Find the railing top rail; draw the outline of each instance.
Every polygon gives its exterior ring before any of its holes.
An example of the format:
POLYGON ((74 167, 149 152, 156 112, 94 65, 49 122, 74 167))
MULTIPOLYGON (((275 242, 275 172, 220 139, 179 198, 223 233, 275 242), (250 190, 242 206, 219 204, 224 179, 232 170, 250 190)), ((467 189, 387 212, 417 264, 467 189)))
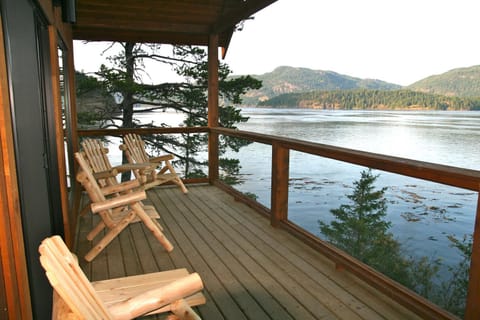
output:
POLYGON ((354 164, 365 166, 371 168, 413 177, 475 191, 480 191, 480 171, 408 159, 339 147, 305 141, 289 138, 244 131, 221 128, 211 128, 211 132, 247 139, 256 142, 267 144, 278 144, 285 148, 354 164))
POLYGON ((300 140, 277 136, 245 131, 223 128, 219 127, 215 128, 201 127, 176 127, 172 128, 144 128, 100 129, 78 130, 78 136, 121 136, 127 133, 136 133, 141 135, 156 134, 206 133, 209 132, 237 137, 260 143, 274 145, 279 145, 285 148, 345 162, 394 173, 471 190, 474 191, 480 191, 480 171, 420 161, 356 150, 300 140))
POLYGON ((122 136, 129 133, 133 133, 141 135, 158 134, 170 134, 193 133, 205 133, 209 132, 209 127, 158 127, 156 128, 126 128, 104 129, 87 129, 77 130, 78 135, 82 137, 103 136, 122 136))

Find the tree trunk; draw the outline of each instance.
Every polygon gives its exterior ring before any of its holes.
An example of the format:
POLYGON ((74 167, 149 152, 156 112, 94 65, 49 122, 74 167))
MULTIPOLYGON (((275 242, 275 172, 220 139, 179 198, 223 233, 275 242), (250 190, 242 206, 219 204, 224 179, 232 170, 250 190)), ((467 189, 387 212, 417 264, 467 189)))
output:
MULTIPOLYGON (((124 43, 125 57, 125 71, 126 69, 125 77, 126 89, 122 92, 124 99, 122 103, 122 109, 123 115, 122 128, 133 128, 134 126, 133 116, 134 100, 133 93, 134 77, 135 59, 133 55, 134 51, 135 43, 129 42, 124 43)), ((127 181, 131 179, 131 172, 127 171, 122 174, 122 181, 127 181)), ((128 163, 124 152, 122 158, 122 163, 128 163)))

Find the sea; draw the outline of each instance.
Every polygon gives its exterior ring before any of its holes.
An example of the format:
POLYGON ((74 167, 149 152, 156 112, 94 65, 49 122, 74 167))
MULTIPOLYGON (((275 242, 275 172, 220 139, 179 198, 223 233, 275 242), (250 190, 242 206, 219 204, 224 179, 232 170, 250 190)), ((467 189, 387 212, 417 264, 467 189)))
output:
MULTIPOLYGON (((241 130, 299 139, 324 144, 475 170, 480 170, 480 112, 472 111, 342 111, 338 110, 243 108, 241 113, 250 120, 237 126, 241 130)), ((462 258, 458 250, 453 248, 448 236, 460 239, 472 235, 479 193, 376 170, 372 171, 378 177, 375 184, 376 189, 384 188, 388 206, 386 219, 391 222, 390 232, 401 242, 404 252, 408 255, 438 259, 446 266, 454 266, 462 258)), ((331 210, 349 202, 348 195, 353 192, 354 183, 367 168, 298 152, 290 151, 289 215, 290 220, 323 239, 319 226, 319 220, 328 223, 334 219, 331 210)), ((241 183, 235 186, 238 190, 255 196, 257 201, 270 208, 271 172, 271 146, 259 143, 253 143, 241 149, 240 153, 228 152, 226 156, 240 160, 241 168, 239 174, 241 183)), ((140 121, 157 124, 164 123, 176 126, 181 125, 184 116, 173 111, 157 112, 141 115, 140 121)))

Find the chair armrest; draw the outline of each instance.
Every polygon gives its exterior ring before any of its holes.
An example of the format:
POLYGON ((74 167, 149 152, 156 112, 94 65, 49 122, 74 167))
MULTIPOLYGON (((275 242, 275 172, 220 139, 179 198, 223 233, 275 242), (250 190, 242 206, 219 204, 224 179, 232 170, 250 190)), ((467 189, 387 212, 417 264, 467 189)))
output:
POLYGON ((97 172, 93 173, 94 178, 98 180, 99 179, 103 179, 115 177, 117 174, 118 176, 118 172, 114 167, 113 169, 105 171, 97 172))
POLYGON ((117 184, 108 186, 101 188, 102 194, 105 195, 110 195, 114 193, 121 193, 123 192, 132 190, 140 186, 140 182, 137 180, 129 180, 131 181, 127 181, 117 184))
POLYGON ((98 212, 106 210, 124 206, 133 203, 138 202, 147 198, 145 191, 139 191, 131 193, 115 197, 104 201, 92 203, 91 205, 91 209, 93 213, 98 213, 98 212))
POLYGON ((161 308, 161 307, 191 295, 203 289, 203 284, 200 277, 197 273, 193 273, 185 277, 172 282, 166 285, 140 294, 127 300, 112 305, 109 309, 110 312, 115 319, 132 319, 157 309, 161 308))
POLYGON ((174 159, 174 156, 170 154, 166 155, 165 155, 154 157, 149 158, 149 162, 158 163, 160 162, 174 159))
POLYGON ((148 163, 136 163, 132 164, 128 163, 130 164, 124 164, 117 166, 116 165, 113 169, 121 173, 124 172, 135 170, 153 170, 156 166, 156 165, 148 163))

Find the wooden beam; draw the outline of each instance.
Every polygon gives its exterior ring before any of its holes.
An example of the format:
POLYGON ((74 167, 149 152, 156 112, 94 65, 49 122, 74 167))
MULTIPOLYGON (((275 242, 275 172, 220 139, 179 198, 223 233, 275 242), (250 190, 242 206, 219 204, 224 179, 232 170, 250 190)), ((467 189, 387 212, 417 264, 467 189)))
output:
MULTIPOLYGON (((218 127, 219 123, 219 89, 218 70, 219 66, 218 55, 218 35, 211 35, 210 37, 208 51, 208 128, 218 127)), ((210 132, 209 139, 208 152, 209 156, 208 160, 209 164, 209 179, 212 184, 219 176, 219 149, 218 142, 219 144, 218 134, 210 132)))
MULTIPOLYGON (((69 101, 69 107, 70 107, 65 116, 69 118, 70 122, 70 132, 66 132, 70 137, 70 152, 69 156, 72 157, 75 152, 79 151, 79 136, 77 130, 77 113, 76 102, 75 71, 74 62, 73 41, 72 37, 65 39, 67 47, 67 62, 64 75, 68 80, 68 89, 69 93, 68 97, 69 101)), ((70 234, 74 235, 77 227, 78 215, 81 197, 81 186, 75 178, 75 175, 78 170, 78 165, 76 161, 72 161, 73 165, 70 169, 72 188, 70 192, 71 202, 69 209, 70 234)))
POLYGON ((123 18, 110 17, 88 16, 81 18, 76 22, 77 28, 105 29, 116 30, 121 29, 135 31, 150 32, 160 32, 186 34, 209 34, 209 28, 202 24, 173 23, 156 20, 150 20, 143 19, 139 20, 136 16, 135 12, 132 12, 132 16, 123 18))
POLYGON ((173 33, 149 31, 142 31, 127 29, 98 28, 86 27, 74 27, 73 34, 74 39, 79 40, 102 41, 136 42, 163 43, 182 45, 195 45, 208 46, 208 34, 195 34, 173 33))

